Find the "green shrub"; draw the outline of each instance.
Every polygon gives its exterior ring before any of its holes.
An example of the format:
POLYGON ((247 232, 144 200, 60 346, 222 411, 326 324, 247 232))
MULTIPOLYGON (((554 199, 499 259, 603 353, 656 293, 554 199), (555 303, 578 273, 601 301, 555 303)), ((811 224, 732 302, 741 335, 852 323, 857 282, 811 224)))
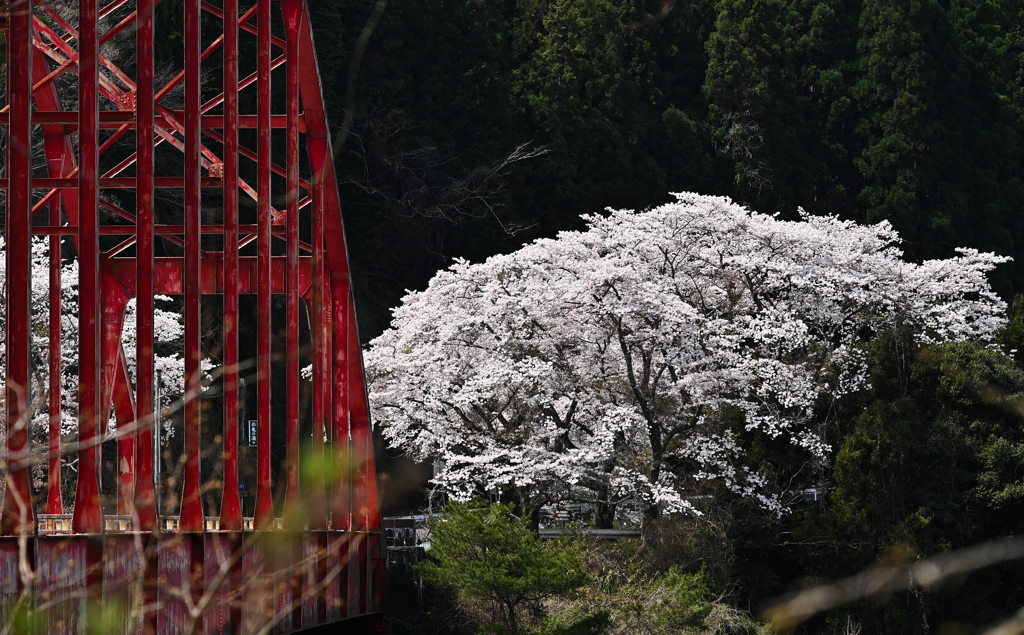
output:
MULTIPOLYGON (((512 517, 510 504, 484 507, 452 503, 441 518, 431 523, 430 559, 417 566, 418 571, 426 582, 453 590, 461 602, 490 609, 491 621, 482 632, 523 633, 543 622, 545 600, 581 587, 588 582, 581 545, 568 540, 541 542, 530 528, 528 520, 512 517)), ((565 631, 566 635, 578 631, 565 631)))

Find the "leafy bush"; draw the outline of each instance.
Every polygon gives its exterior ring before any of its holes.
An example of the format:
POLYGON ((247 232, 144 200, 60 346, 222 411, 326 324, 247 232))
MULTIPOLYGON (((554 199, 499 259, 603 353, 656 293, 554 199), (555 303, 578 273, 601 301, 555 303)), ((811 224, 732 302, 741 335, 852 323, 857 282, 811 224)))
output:
POLYGON ((637 633, 660 635, 690 634, 695 635, 758 635, 770 632, 769 628, 728 604, 714 590, 716 586, 704 568, 696 570, 679 565, 664 567, 656 548, 631 541, 609 542, 588 541, 584 543, 591 582, 577 591, 563 606, 549 606, 552 613, 576 616, 608 614, 606 630, 600 631, 611 635, 631 635, 637 633))
MULTIPOLYGON (((486 507, 452 503, 443 517, 431 523, 431 559, 418 565, 418 572, 428 583, 453 590, 471 612, 485 613, 489 606, 491 622, 482 632, 524 633, 531 626, 542 623, 545 600, 555 595, 565 594, 587 583, 588 577, 583 565, 583 553, 579 544, 564 540, 541 542, 530 528, 528 520, 514 518, 511 505, 493 505, 486 507)), ((587 631, 563 631, 567 634, 587 631)))

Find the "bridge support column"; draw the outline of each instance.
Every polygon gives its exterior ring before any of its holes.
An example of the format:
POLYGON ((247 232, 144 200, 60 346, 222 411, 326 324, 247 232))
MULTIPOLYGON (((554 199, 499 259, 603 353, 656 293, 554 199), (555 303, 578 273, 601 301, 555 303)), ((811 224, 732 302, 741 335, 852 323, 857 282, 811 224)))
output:
POLYGON ((79 160, 78 187, 79 201, 78 236, 79 268, 79 356, 78 418, 79 424, 78 478, 73 521, 74 532, 98 534, 103 532, 103 521, 99 501, 98 465, 100 434, 100 370, 102 362, 100 353, 101 287, 100 281, 99 210, 99 49, 97 0, 79 0, 79 160))
POLYGON ((7 33, 7 99, 12 124, 9 129, 6 162, 9 184, 6 213, 6 350, 5 407, 7 457, 9 472, 0 529, 4 535, 33 534, 35 529, 28 470, 29 435, 28 430, 32 416, 29 366, 31 334, 31 263, 32 91, 32 4, 27 0, 11 0, 7 6, 10 16, 10 29, 7 33))

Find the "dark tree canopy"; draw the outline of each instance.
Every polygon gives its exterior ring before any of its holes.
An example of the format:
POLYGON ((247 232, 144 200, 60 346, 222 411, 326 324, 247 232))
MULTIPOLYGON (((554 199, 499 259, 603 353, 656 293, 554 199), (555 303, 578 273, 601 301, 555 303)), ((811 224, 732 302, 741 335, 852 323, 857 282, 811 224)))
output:
MULTIPOLYGON (((353 131, 342 151, 342 183, 366 337, 386 327, 388 310, 407 288, 422 288, 432 273, 458 255, 476 261, 494 253, 510 251, 532 238, 579 226, 579 215, 612 206, 639 209, 668 201, 666 192, 687 191, 729 195, 762 211, 794 216, 798 207, 872 223, 887 218, 907 240, 906 251, 915 258, 948 257, 955 246, 968 246, 1017 257, 995 275, 995 285, 1007 299, 1020 290, 1024 261, 1024 147, 1024 39, 1021 3, 974 0, 686 0, 478 0, 458 3, 427 0, 389 4, 367 47, 360 71, 353 131), (500 166, 513 150, 526 142, 550 150, 541 156, 500 166), (479 183, 488 168, 500 173, 479 183)), ((351 53, 373 5, 362 0, 315 3, 318 46, 332 123, 342 124, 351 53)))

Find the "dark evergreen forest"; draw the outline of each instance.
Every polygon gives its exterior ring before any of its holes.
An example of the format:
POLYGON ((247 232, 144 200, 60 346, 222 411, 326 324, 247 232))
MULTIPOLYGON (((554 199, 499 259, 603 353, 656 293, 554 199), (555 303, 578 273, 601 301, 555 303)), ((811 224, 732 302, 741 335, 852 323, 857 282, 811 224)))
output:
MULTIPOLYGON (((1009 303, 1024 287, 1024 1, 1007 0, 390 0, 364 48, 356 45, 378 3, 367 0, 310 1, 329 120, 336 129, 335 147, 363 341, 382 333, 405 290, 423 288, 436 271, 459 257, 474 261, 580 225, 580 215, 663 204, 675 190, 728 195, 760 211, 795 218, 799 209, 872 223, 887 220, 898 229, 913 260, 950 256, 959 245, 1015 257, 996 272, 992 284, 1009 303)), ((781 489, 815 488, 817 501, 794 502, 791 513, 778 518, 722 493, 702 521, 661 525, 666 546, 660 563, 704 567, 711 584, 736 607, 756 612, 778 594, 854 573, 879 561, 906 562, 1021 531, 1024 521, 1024 371, 1010 351, 1024 350, 1024 303, 1016 301, 1000 352, 967 345, 917 349, 899 332, 880 338, 871 347, 872 391, 821 406, 824 434, 835 451, 830 465, 811 465, 791 447, 748 447, 752 467, 774 475, 781 489)), ((969 577, 935 592, 916 592, 829 613, 809 623, 803 632, 842 632, 849 612, 866 633, 970 633, 1024 605, 1019 565, 1007 564, 969 577)), ((176 1, 168 0, 160 10, 175 13, 176 1)), ((168 52, 176 34, 165 33, 168 52)))
MULTIPOLYGON (((1016 257, 995 276, 996 289, 1007 299, 1021 290, 1024 244, 1022 160, 1024 156, 1024 3, 1008 1, 836 0, 482 0, 394 2, 388 5, 362 56, 352 131, 341 150, 341 184, 357 277, 364 338, 381 332, 404 289, 420 287, 454 256, 476 260, 579 225, 579 215, 613 207, 641 208, 665 202, 674 190, 728 195, 761 211, 793 217, 798 208, 869 222, 890 221, 900 232, 912 258, 948 257, 960 245, 1016 257), (547 154, 503 166, 505 159, 524 143, 547 154)), ((313 3, 320 63, 333 125, 343 124, 352 53, 374 5, 364 0, 313 3)))

